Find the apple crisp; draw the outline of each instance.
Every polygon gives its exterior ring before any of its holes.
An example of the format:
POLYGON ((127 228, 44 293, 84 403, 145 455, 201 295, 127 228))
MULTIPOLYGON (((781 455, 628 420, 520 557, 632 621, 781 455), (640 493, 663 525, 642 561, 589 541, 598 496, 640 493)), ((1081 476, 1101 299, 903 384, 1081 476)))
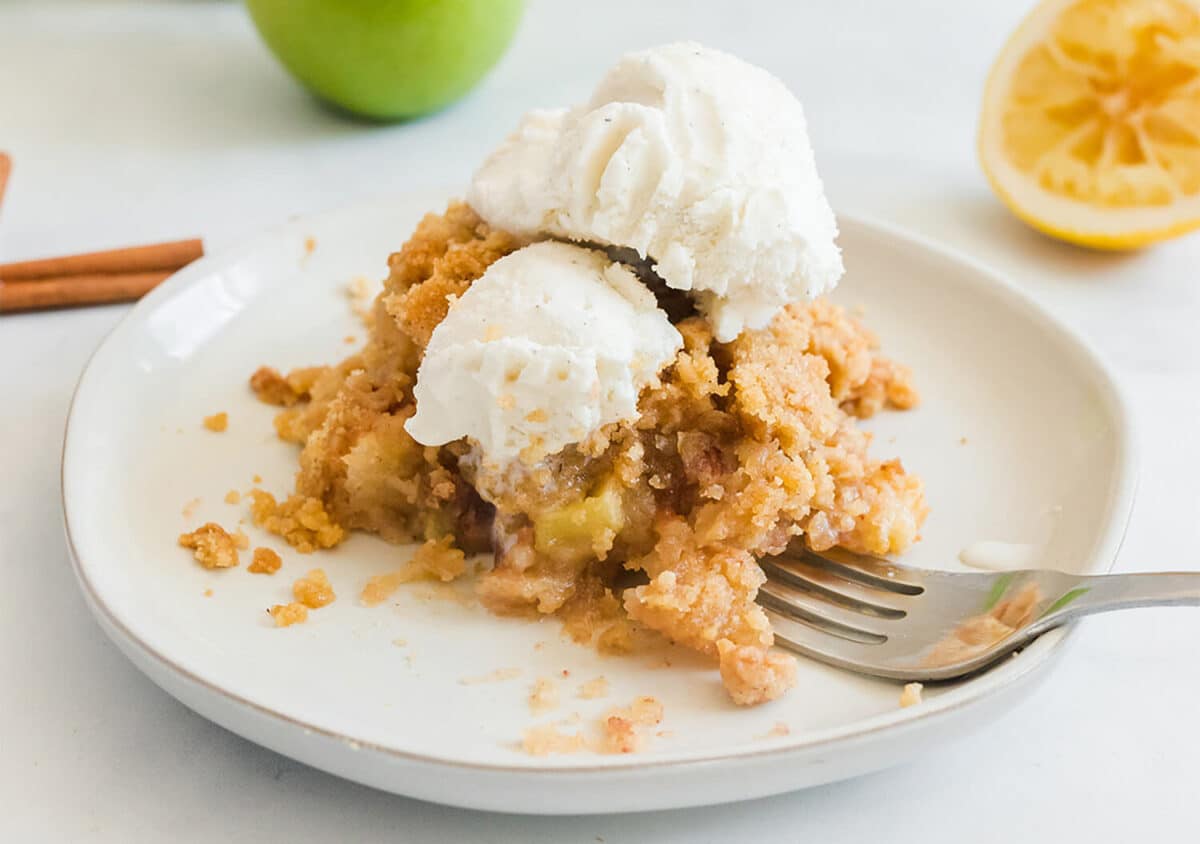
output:
MULTIPOLYGON (((516 237, 486 225, 466 204, 454 203, 442 215, 428 214, 402 249, 389 257, 389 276, 374 304, 369 337, 363 349, 338 364, 281 375, 264 367, 250 382, 260 398, 282 408, 274 421, 278 437, 301 446, 295 493, 281 503, 260 489, 252 492, 254 520, 303 552, 338 544, 346 530, 366 530, 394 543, 424 542, 428 553, 464 555, 490 551, 495 563, 475 581, 480 601, 497 614, 559 616, 572 636, 612 652, 635 650, 643 640, 662 636, 710 656, 735 702, 750 705, 777 697, 795 682, 794 657, 774 650, 771 625, 754 597, 765 578, 755 558, 779 552, 795 540, 820 550, 836 546, 872 554, 901 553, 915 541, 926 512, 921 483, 896 460, 878 460, 867 454, 871 437, 854 423, 886 407, 906 409, 918 402, 909 370, 878 355, 875 336, 843 309, 823 300, 787 306, 768 327, 719 344, 708 321, 677 301, 664 304, 684 342, 660 382, 640 394, 637 418, 604 426, 578 443, 536 462, 488 463, 466 439, 435 448, 419 445, 403 428, 415 411, 413 388, 424 347, 451 306, 492 263, 523 245, 516 237)), ((367 603, 396 585, 389 581, 362 598, 367 603)), ((434 575, 462 573, 457 562, 434 575)))

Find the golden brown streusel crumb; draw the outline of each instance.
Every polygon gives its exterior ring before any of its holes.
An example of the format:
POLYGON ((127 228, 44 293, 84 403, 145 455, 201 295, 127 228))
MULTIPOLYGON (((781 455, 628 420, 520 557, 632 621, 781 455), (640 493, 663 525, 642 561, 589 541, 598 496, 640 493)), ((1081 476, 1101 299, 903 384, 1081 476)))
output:
POLYGON ((195 559, 206 569, 236 567, 239 562, 238 550, 239 546, 235 536, 230 534, 218 524, 209 522, 189 533, 180 534, 178 541, 181 546, 192 549, 195 559))
POLYGON ((251 573, 272 575, 281 568, 282 562, 280 555, 272 549, 265 547, 259 547, 254 549, 252 560, 247 570, 251 573))
POLYGON ((796 659, 789 654, 754 646, 738 646, 726 638, 717 642, 720 673, 726 688, 734 702, 740 705, 755 705, 777 698, 794 685, 796 676, 796 659))
POLYGON ((240 503, 242 496, 240 492, 235 489, 231 489, 226 494, 223 499, 226 504, 235 505, 240 503))
POLYGON ((255 484, 260 484, 263 480, 261 476, 255 473, 252 477, 252 482, 255 484))
POLYGON ((497 682, 503 682, 514 679, 522 674, 521 668, 509 667, 497 669, 487 674, 478 676, 461 678, 459 681, 460 685, 474 685, 497 682))
POLYGON ((244 550, 248 549, 250 544, 248 535, 240 528, 232 534, 235 545, 240 550, 244 550))
POLYGON ((203 418, 203 424, 206 429, 213 432, 223 432, 227 430, 228 424, 228 414, 224 412, 217 413, 203 418))
POLYGON ((310 235, 305 237, 304 242, 305 257, 311 256, 317 247, 317 242, 316 238, 310 235))
POLYGON ((268 366, 262 366, 251 375, 249 383, 257 398, 262 402, 273 406, 289 407, 302 400, 303 394, 296 391, 284 376, 277 370, 268 366))
POLYGON ((531 711, 535 714, 541 714, 557 707, 559 703, 559 691, 554 679, 543 677, 537 679, 533 686, 528 700, 531 711))
POLYGON ((443 215, 429 214, 422 220, 413 236, 400 251, 389 258, 391 274, 385 287, 384 301, 386 309, 404 333, 421 347, 425 346, 434 329, 448 311, 452 297, 457 298, 495 261, 518 248, 523 244, 509 233, 489 228, 465 203, 453 203, 443 215))
POLYGON ((310 553, 318 549, 334 547, 344 539, 345 533, 342 527, 332 521, 319 498, 291 495, 285 502, 278 502, 271 493, 255 488, 250 494, 252 499, 251 514, 255 524, 264 529, 281 537, 301 553, 310 553))
POLYGON ((317 568, 311 570, 293 583, 293 594, 297 601, 311 609, 317 609, 326 606, 334 601, 336 596, 329 580, 323 569, 317 568))
POLYGON ((388 599, 404 582, 402 572, 392 572, 381 575, 372 576, 362 590, 360 594, 360 601, 364 606, 373 607, 378 605, 388 599))
POLYGON ((352 335, 347 335, 343 337, 343 342, 347 344, 354 344, 357 340, 356 336, 352 335))
POLYGON ((450 582, 465 573, 465 553, 453 546, 453 537, 447 536, 437 540, 429 540, 417 549, 407 567, 412 569, 415 577, 435 578, 443 582, 450 582))
POLYGON ((184 517, 190 519, 201 504, 201 499, 197 497, 185 502, 181 512, 184 517))
POLYGON ((581 752, 588 749, 588 742, 582 732, 564 733, 553 723, 532 727, 524 733, 521 747, 525 753, 535 756, 545 756, 553 754, 567 754, 581 752))
POLYGON ((286 604, 275 604, 268 611, 274 620, 277 627, 286 627, 306 621, 308 616, 308 608, 301 603, 294 602, 286 604))
POLYGON ((899 701, 900 708, 907 708, 922 703, 922 695, 923 685, 917 682, 904 685, 899 701))
POLYGON ((212 597, 214 593, 213 589, 209 588, 205 589, 203 595, 207 598, 212 597))
POLYGON ((609 684, 605 676, 599 676, 582 684, 578 689, 577 696, 583 699, 595 699, 603 697, 607 695, 609 690, 609 684))

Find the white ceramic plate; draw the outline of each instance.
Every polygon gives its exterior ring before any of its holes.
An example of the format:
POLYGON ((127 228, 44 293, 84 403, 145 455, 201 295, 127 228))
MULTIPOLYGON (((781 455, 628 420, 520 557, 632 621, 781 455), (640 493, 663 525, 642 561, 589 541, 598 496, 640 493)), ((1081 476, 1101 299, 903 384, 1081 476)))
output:
MULTIPOLYGON (((285 568, 274 577, 202 570, 176 542, 177 534, 207 520, 234 526, 246 509, 222 502, 228 489, 248 490, 256 473, 272 491, 289 489, 297 452, 273 437, 271 409, 252 398, 245 379, 262 362, 281 367, 335 361, 352 349, 343 339, 365 333, 349 309, 343 285, 357 275, 376 277, 422 213, 442 207, 442 197, 411 197, 370 204, 294 223, 189 267, 140 303, 98 350, 80 382, 67 429, 62 472, 67 525, 81 585, 100 624, 128 656, 159 685, 204 716, 256 742, 332 773, 398 793, 449 804, 513 812, 560 813, 648 810, 746 799, 831 781, 889 765, 982 724, 1017 698, 1063 645, 1064 632, 1049 633, 1018 656, 968 682, 928 690, 924 705, 900 710, 899 687, 803 661, 798 687, 782 701, 742 710, 729 703, 712 668, 687 655, 608 659, 561 639, 557 623, 498 619, 477 606, 410 588, 391 605, 365 609, 355 599, 368 576, 393 569, 406 551, 361 534, 331 553, 303 557, 250 527, 251 540, 281 549, 285 568), (517 749, 524 729, 578 713, 585 723, 643 693, 663 701, 666 721, 643 753, 630 756, 573 755, 533 759, 517 749), (295 628, 275 629, 263 609, 288 598, 291 580, 317 564, 329 573, 340 599, 295 628), (558 677, 560 709, 534 717, 526 701, 534 679, 558 677), (577 685, 602 674, 611 682, 607 699, 579 700, 577 685), (208 433, 200 421, 217 410, 230 413, 227 433, 208 433), (522 673, 503 682, 462 683, 508 667, 522 673), (787 724, 789 735, 766 737, 776 723, 787 724), (190 518, 180 511, 198 497, 190 518)), ((969 261, 877 223, 846 219, 841 240, 849 269, 837 298, 862 307, 891 355, 913 365, 925 400, 917 411, 872 419, 879 455, 898 455, 925 479, 933 510, 911 562, 953 568, 958 550, 980 538, 1037 544, 1046 563, 1089 573, 1108 569, 1120 544, 1133 496, 1134 470, 1128 414, 1101 363, 1078 339, 998 277, 969 261)))

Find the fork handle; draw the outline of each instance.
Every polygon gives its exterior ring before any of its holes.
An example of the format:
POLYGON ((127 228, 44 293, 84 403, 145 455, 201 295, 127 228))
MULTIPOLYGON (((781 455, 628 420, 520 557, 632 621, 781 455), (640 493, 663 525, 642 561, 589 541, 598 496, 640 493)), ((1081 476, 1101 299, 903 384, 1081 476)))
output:
POLYGON ((1121 609, 1152 606, 1200 606, 1200 572, 1164 572, 1090 576, 1079 578, 1076 584, 1057 599, 1038 621, 1040 627, 1054 626, 1084 615, 1121 609))

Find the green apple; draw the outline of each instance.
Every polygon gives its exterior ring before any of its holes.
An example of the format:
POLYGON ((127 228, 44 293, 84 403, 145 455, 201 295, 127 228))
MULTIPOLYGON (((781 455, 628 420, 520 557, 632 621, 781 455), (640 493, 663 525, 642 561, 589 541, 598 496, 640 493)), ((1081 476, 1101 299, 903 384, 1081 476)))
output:
POLYGON ((503 54, 518 24, 524 0, 247 0, 248 9, 260 35, 289 72, 317 96, 359 115, 386 120, 413 117, 433 111, 461 97, 475 85, 503 54))

